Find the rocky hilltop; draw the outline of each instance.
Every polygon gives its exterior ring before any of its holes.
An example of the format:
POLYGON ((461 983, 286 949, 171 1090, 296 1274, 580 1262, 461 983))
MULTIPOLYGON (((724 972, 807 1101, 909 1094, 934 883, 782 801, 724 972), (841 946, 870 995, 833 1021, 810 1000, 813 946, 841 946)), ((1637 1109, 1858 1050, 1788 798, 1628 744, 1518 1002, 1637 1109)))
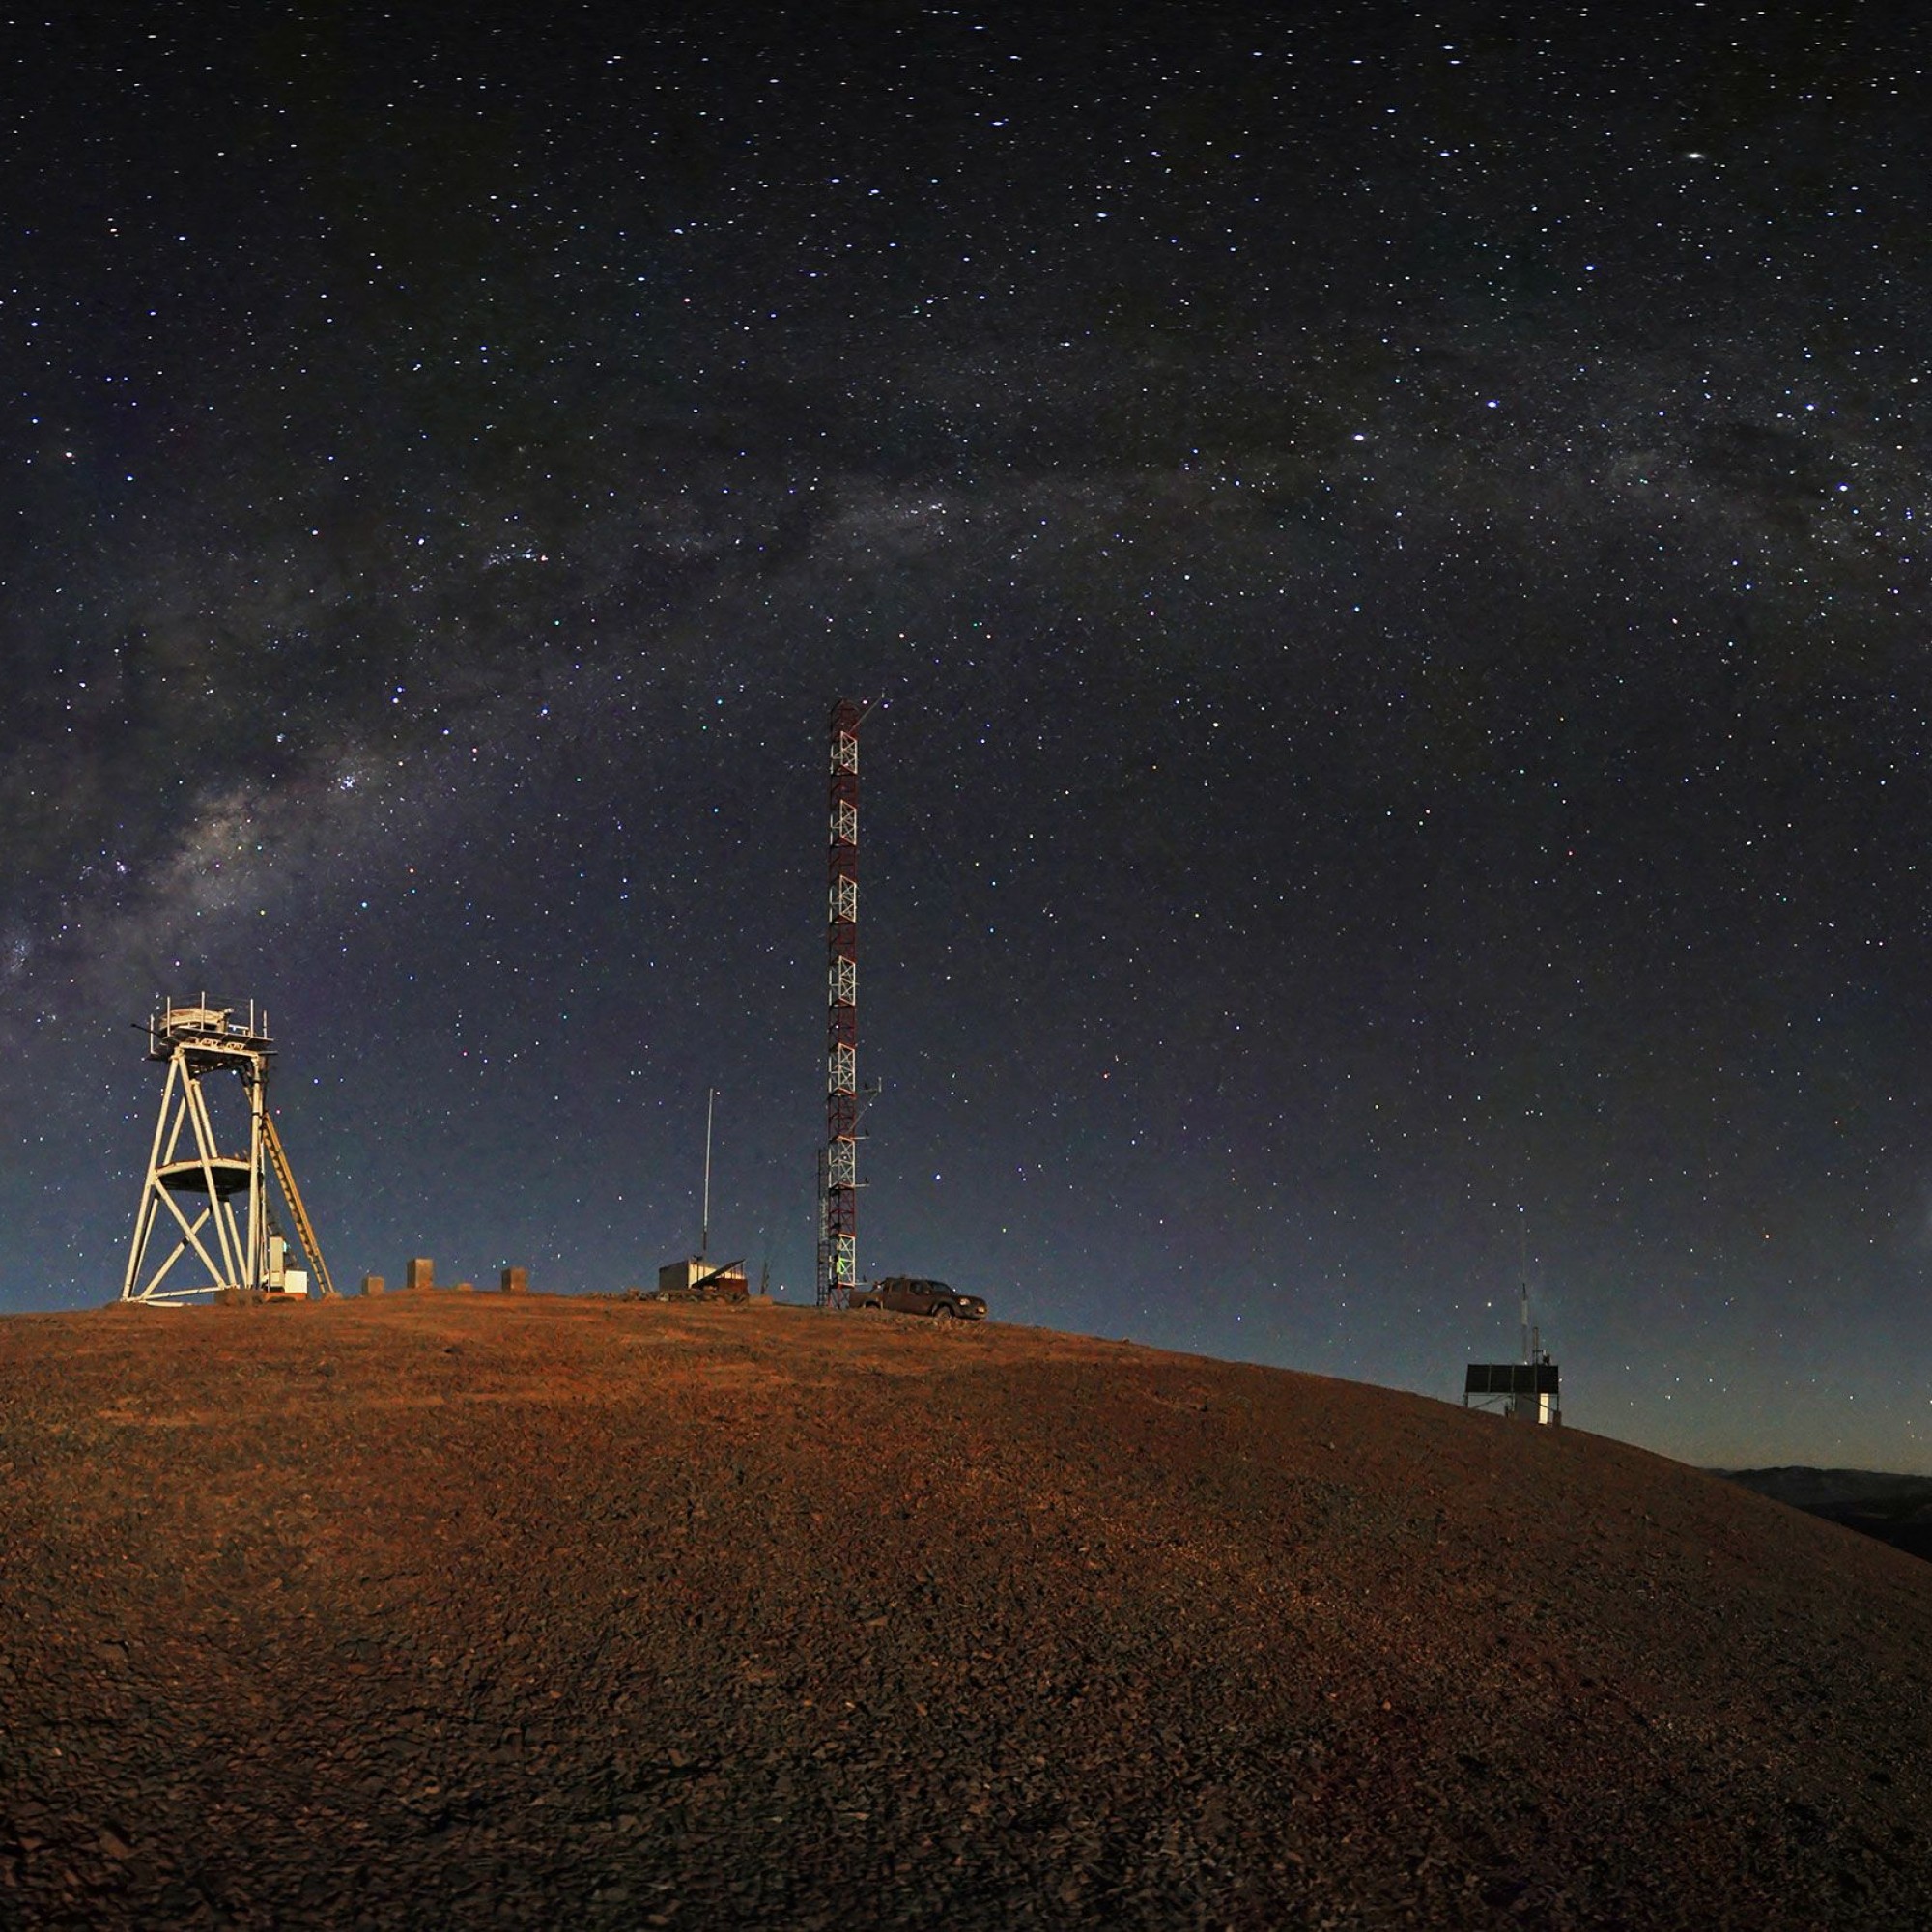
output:
POLYGON ((1932 1568, 1692 1469, 1574 1430, 1538 1431, 1402 1393, 1039 1331, 792 1310, 414 1294, 323 1306, 14 1317, 0 1329, 0 1924, 42 1926, 1923 1926, 1932 1901, 1932 1568))

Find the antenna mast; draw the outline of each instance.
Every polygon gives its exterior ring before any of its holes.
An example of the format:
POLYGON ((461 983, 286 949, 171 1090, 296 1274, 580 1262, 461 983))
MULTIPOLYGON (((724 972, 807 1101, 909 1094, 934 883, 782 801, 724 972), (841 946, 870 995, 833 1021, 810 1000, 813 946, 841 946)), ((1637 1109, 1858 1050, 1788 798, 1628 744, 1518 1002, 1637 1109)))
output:
POLYGON ((1523 1210, 1520 1208, 1520 1297, 1522 1360, 1526 1365, 1534 1360, 1530 1316, 1526 1241, 1526 1221, 1522 1217, 1523 1210))
POLYGON ((835 704, 830 717, 826 1138, 819 1159, 820 1201, 815 1298, 819 1307, 845 1308, 856 1282, 857 1134, 859 1104, 856 1070, 857 1024, 856 991, 858 895, 858 732, 867 708, 847 697, 835 704))
POLYGON ((699 1256, 700 1262, 708 1257, 708 1233, 713 1124, 714 1110, 717 1089, 707 1089, 707 1109, 699 1256))
POLYGON ((1525 1212, 1519 1206, 1520 1278, 1520 1316, 1521 1327, 1521 1362, 1517 1364, 1470 1363, 1466 1370, 1463 1401, 1466 1408, 1475 1398, 1478 1406, 1491 1407, 1500 1403, 1503 1414, 1544 1425, 1561 1423, 1559 1401, 1560 1370, 1542 1348, 1540 1332, 1531 1322, 1525 1212))

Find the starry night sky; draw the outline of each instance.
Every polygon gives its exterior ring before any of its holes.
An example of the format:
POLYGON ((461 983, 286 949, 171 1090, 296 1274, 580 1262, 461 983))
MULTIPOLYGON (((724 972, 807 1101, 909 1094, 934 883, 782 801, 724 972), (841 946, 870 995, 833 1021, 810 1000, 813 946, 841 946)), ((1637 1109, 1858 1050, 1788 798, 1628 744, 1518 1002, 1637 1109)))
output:
POLYGON ((1464 1361, 1514 1356, 1520 1231, 1570 1421, 1697 1461, 1932 1468, 1932 1144, 1928 887, 1926 61, 1911 10, 1873 5, 1602 7, 622 8, 123 7, 0 28, 13 86, 0 185, 0 1308, 96 1305, 117 1293, 159 1080, 129 1027, 161 992, 266 1001, 282 1046, 275 1103, 339 1282, 431 1254, 445 1280, 527 1262, 537 1288, 619 1290, 696 1244, 706 1088, 719 1088, 712 1248, 808 1302, 823 1078, 825 713, 845 693, 881 700, 864 727, 860 1073, 881 1083, 862 1157, 861 1272, 930 1272, 991 1297, 996 1315, 1459 1396, 1464 1361))

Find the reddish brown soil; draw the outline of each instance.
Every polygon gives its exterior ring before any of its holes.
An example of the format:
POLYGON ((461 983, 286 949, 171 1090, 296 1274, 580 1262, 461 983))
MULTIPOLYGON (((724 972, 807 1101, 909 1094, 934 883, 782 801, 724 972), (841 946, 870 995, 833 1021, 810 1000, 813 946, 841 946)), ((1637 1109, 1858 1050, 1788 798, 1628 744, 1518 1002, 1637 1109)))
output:
POLYGON ((98 1313, 0 1321, 0 1922, 32 1925, 1310 1925, 1921 1926, 1932 1921, 1932 1567, 1667 1461, 1577 1432, 1535 1431, 1401 1393, 1032 1331, 809 1312, 420 1294, 302 1308, 98 1313))

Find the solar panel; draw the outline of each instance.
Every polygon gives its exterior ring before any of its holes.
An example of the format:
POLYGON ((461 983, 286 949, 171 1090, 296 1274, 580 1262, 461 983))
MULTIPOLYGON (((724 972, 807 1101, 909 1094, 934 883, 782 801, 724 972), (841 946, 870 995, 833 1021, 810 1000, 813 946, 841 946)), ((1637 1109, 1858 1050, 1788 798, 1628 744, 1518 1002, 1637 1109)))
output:
POLYGON ((1522 1396, 1548 1394, 1553 1396, 1559 1392, 1559 1367, 1552 1363, 1504 1363, 1500 1364, 1468 1364, 1465 1378, 1465 1394, 1522 1396))

